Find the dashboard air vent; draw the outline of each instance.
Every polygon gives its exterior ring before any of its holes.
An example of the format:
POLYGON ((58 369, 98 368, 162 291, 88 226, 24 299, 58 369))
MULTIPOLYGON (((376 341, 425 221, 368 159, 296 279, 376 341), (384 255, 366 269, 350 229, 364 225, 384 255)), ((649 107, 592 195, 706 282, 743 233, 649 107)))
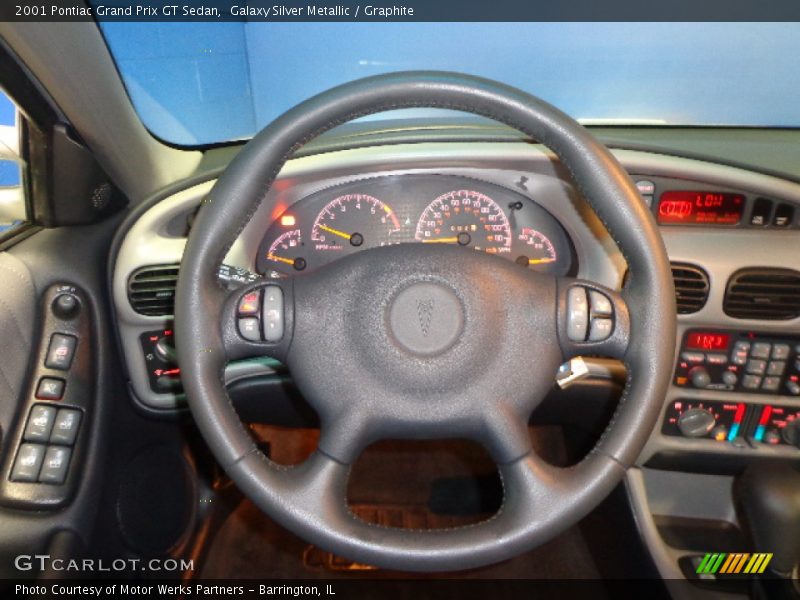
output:
POLYGON ((175 264, 169 265, 156 265, 139 268, 130 277, 128 283, 128 297, 131 305, 136 312, 149 316, 161 316, 172 315, 174 310, 174 298, 179 266, 175 264))
POLYGON ((800 317, 800 272, 788 269, 770 268, 746 268, 738 271, 732 275, 727 285, 723 307, 725 313, 731 317, 751 319, 774 320, 785 320, 800 317))
POLYGON ((699 311, 706 303, 709 291, 709 280, 705 271, 693 265, 684 263, 671 263, 671 267, 676 296, 677 314, 690 314, 699 311))

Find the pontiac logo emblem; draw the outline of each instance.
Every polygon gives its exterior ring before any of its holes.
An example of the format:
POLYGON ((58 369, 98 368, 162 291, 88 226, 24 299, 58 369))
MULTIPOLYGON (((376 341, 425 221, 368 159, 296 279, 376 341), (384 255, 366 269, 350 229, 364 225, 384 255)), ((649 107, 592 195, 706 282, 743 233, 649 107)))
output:
POLYGON ((431 297, 425 300, 417 300, 417 310, 421 332, 422 332, 423 336, 427 337, 429 332, 434 308, 434 301, 431 297))

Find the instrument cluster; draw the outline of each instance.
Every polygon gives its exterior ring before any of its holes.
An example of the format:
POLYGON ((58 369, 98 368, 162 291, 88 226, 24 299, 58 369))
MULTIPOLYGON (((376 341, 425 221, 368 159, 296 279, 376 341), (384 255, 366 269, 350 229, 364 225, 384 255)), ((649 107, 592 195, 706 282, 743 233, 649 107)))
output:
POLYGON ((504 187, 460 176, 408 174, 357 181, 326 189, 302 199, 274 215, 259 246, 256 268, 259 273, 274 271, 290 274, 315 269, 346 255, 370 248, 401 243, 452 244, 470 250, 495 254, 535 270, 556 275, 565 275, 573 268, 573 250, 567 234, 555 218, 532 200, 504 187))

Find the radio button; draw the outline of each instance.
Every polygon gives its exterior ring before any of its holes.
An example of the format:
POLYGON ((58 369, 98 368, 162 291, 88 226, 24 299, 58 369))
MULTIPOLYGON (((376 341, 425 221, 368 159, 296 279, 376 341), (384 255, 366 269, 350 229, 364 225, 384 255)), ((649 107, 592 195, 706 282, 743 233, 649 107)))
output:
POLYGON ((706 357, 704 353, 698 352, 685 351, 681 355, 681 359, 687 362, 698 363, 704 362, 706 357))
POLYGON ((785 372, 786 362, 782 361, 772 361, 768 363, 767 371, 767 375, 774 376, 780 376, 785 372))
POLYGON ((764 378, 763 382, 762 389, 766 391, 778 391, 780 384, 780 377, 769 376, 764 378))
POLYGON ((767 359, 770 355, 772 345, 769 343, 760 342, 753 344, 751 354, 751 358, 762 359, 767 359))
POLYGON ((745 389, 756 390, 761 386, 762 377, 755 375, 745 375, 743 379, 742 384, 745 389))
POLYGON ((764 375, 766 368, 766 361, 764 360, 750 359, 752 360, 748 361, 746 369, 748 374, 764 375))
POLYGON ((723 365, 728 363, 728 357, 724 354, 718 354, 708 354, 706 359, 709 364, 718 365, 723 365))
POLYGON ((790 352, 790 348, 788 344, 774 344, 773 346, 771 358, 775 360, 786 360, 789 356, 790 352))

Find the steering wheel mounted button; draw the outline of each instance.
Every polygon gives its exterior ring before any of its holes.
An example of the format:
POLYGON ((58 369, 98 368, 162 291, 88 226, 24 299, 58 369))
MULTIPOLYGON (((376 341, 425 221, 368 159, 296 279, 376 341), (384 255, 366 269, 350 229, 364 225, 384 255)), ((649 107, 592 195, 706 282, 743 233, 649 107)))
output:
POLYGON ((284 330, 284 299, 282 290, 279 286, 271 285, 264 288, 263 301, 263 317, 262 315, 264 334, 264 339, 268 342, 278 342, 283 338, 284 330))
POLYGON ((256 291, 245 294, 241 299, 238 306, 238 310, 239 316, 255 316, 259 314, 261 308, 260 305, 260 291, 256 291))
POLYGON ((611 301, 603 294, 597 291, 590 290, 589 295, 592 314, 600 316, 613 316, 613 309, 611 301))
POLYGON ((613 329, 613 320, 608 318, 594 318, 591 322, 589 337, 589 341, 594 342, 605 340, 610 336, 613 329))
POLYGON ((259 324, 259 319, 252 317, 248 317, 246 318, 240 318, 238 321, 240 335, 247 340, 252 341, 261 341, 261 336, 259 324))
POLYGON ((578 286, 574 286, 568 290, 567 307, 567 334, 569 339, 573 341, 586 341, 588 325, 588 303, 585 289, 578 286))

